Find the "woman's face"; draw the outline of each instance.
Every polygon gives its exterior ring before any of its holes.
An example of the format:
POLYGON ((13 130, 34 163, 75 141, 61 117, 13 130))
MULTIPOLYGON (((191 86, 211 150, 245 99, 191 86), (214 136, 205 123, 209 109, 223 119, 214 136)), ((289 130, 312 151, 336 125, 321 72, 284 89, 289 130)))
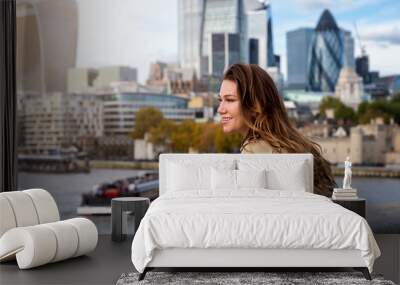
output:
POLYGON ((231 133, 238 132, 244 135, 247 133, 248 128, 244 122, 244 118, 242 112, 241 103, 239 95, 237 91, 237 85, 234 81, 228 80, 223 80, 220 90, 219 98, 220 104, 218 108, 218 112, 221 117, 221 122, 223 129, 224 133, 231 133))

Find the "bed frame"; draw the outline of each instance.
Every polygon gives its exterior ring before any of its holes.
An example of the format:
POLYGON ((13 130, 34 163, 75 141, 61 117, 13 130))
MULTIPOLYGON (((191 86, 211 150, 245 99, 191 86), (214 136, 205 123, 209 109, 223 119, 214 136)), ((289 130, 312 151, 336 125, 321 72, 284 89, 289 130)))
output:
MULTIPOLYGON (((139 280, 143 280, 148 271, 158 268, 230 268, 236 271, 244 271, 251 268, 337 268, 349 267, 362 272, 367 281, 372 279, 359 250, 340 250, 318 249, 278 249, 228 248, 210 248, 206 249, 190 248, 170 248, 168 249, 157 249, 154 253, 153 259, 139 276, 139 280)), ((216 154, 160 154, 159 179, 160 184, 159 189, 161 195, 166 191, 165 187, 167 178, 167 160, 172 159, 187 159, 194 160, 198 159, 203 160, 215 158, 216 154)), ((283 154, 295 160, 306 160, 307 174, 310 183, 307 192, 313 193, 313 158, 311 154, 283 154)), ((251 154, 251 158, 273 158, 282 157, 282 154, 251 154)), ((248 157, 248 154, 218 154, 222 158, 239 158, 244 156, 248 157)))
POLYGON ((156 268, 231 268, 241 272, 251 268, 326 268, 349 267, 362 272, 367 281, 372 279, 359 250, 339 250, 317 249, 240 249, 236 248, 218 249, 212 248, 208 249, 178 248, 169 248, 171 249, 156 250, 152 260, 140 275, 139 280, 143 280, 147 272, 156 268))

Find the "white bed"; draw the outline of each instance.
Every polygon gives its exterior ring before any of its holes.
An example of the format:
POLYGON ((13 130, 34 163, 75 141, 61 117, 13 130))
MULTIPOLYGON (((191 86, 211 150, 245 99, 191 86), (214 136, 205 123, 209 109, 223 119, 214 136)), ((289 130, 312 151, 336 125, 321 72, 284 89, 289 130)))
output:
POLYGON ((160 197, 151 204, 137 231, 132 244, 132 261, 137 270, 142 273, 140 280, 148 270, 155 267, 346 267, 361 268, 366 278, 370 278, 374 260, 381 254, 366 220, 354 213, 332 202, 328 198, 313 194, 313 164, 312 155, 307 154, 163 154, 160 157, 160 197))

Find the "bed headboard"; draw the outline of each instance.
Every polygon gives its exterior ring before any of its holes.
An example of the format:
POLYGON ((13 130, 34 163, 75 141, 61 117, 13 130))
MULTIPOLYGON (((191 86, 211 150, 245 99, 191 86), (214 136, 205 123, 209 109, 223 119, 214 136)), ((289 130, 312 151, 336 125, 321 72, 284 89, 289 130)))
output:
MULTIPOLYGON (((169 161, 176 162, 187 161, 191 163, 201 163, 202 165, 209 164, 212 166, 215 162, 221 161, 234 160, 237 168, 237 161, 244 158, 246 161, 253 160, 261 161, 264 163, 276 166, 277 162, 285 161, 291 163, 299 163, 304 162, 303 166, 305 169, 307 184, 306 191, 313 193, 314 182, 313 179, 313 157, 311 153, 297 154, 227 154, 223 153, 213 154, 186 154, 167 153, 159 155, 159 194, 161 195, 165 193, 167 188, 166 188, 168 177, 167 173, 169 161)), ((290 168, 285 168, 285 164, 283 164, 281 171, 290 171, 290 168)))

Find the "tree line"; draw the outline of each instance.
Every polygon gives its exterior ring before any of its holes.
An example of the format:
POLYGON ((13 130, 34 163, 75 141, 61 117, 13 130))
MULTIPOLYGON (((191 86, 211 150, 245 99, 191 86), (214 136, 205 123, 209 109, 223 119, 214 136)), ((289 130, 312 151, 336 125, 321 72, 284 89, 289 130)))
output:
POLYGON ((325 97, 323 98, 319 107, 320 115, 322 118, 326 116, 325 115, 326 110, 331 109, 334 111, 334 116, 336 120, 342 120, 351 124, 368 124, 371 120, 379 117, 383 118, 385 123, 388 124, 392 118, 396 124, 400 124, 400 92, 390 100, 378 100, 371 102, 364 101, 358 106, 357 110, 353 110, 352 108, 347 106, 342 102, 338 99, 334 97, 325 97))
POLYGON ((241 138, 240 134, 225 134, 219 124, 213 122, 197 123, 193 120, 185 120, 179 123, 175 122, 171 120, 165 119, 161 111, 152 107, 140 109, 136 114, 135 123, 135 127, 130 136, 134 139, 143 139, 146 133, 148 135, 148 139, 156 148, 160 148, 167 152, 182 153, 186 153, 190 150, 195 150, 200 153, 236 153, 240 152, 241 138))
MULTIPOLYGON (((225 134, 220 124, 212 122, 201 123, 197 123, 193 120, 185 120, 179 123, 165 118, 160 110, 152 107, 140 109, 136 114, 135 123, 135 127, 130 136, 134 139, 143 139, 146 133, 148 135, 148 139, 155 147, 167 152, 184 153, 194 150, 200 153, 239 153, 242 138, 240 134, 225 134)), ((325 110, 333 109, 335 120, 342 120, 347 123, 352 125, 361 124, 368 124, 373 118, 382 117, 387 124, 392 119, 398 124, 400 124, 400 94, 398 94, 388 101, 384 100, 379 100, 372 102, 362 102, 356 111, 346 105, 338 99, 334 97, 325 97, 321 102, 319 109, 320 113, 320 117, 325 118, 325 110)))

